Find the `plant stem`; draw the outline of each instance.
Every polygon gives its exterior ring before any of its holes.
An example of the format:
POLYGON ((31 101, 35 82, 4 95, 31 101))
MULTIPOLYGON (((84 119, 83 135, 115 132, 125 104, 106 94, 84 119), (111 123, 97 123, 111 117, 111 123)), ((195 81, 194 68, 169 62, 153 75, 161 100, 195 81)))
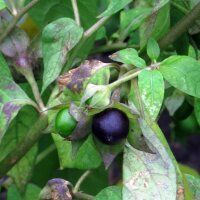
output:
POLYGON ((44 105, 43 101, 40 94, 38 86, 33 73, 31 68, 29 68, 30 70, 29 69, 28 74, 24 74, 24 75, 29 83, 31 87, 33 94, 38 105, 41 112, 42 112, 46 109, 44 105))
POLYGON ((53 144, 51 145, 38 155, 36 161, 36 165, 41 162, 45 157, 46 159, 46 156, 53 152, 56 148, 55 144, 53 144))
POLYGON ((127 43, 119 42, 121 43, 106 44, 108 45, 98 47, 93 49, 91 53, 91 54, 95 54, 100 53, 109 52, 117 50, 119 50, 127 48, 137 48, 140 46, 136 45, 128 45, 127 43))
POLYGON ((87 30, 85 31, 84 36, 86 38, 88 38, 94 33, 102 26, 106 23, 104 22, 107 22, 111 17, 112 16, 108 16, 104 17, 99 20, 92 26, 87 30))
POLYGON ((39 118, 31 128, 28 132, 27 134, 15 148, 9 153, 8 154, 4 159, 0 161, 0 177, 1 177, 5 176, 8 171, 27 153, 38 140, 42 135, 42 129, 43 131, 46 127, 48 123, 47 116, 48 115, 44 114, 39 117, 39 118))
POLYGON ((23 16, 24 14, 40 1, 41 0, 34 0, 32 1, 17 13, 11 22, 7 27, 5 31, 1 34, 0 39, 0 43, 6 38, 13 29, 17 23, 23 16))
POLYGON ((73 194, 73 196, 79 199, 90 200, 94 200, 94 196, 84 193, 80 192, 77 192, 73 194))
POLYGON ((123 83, 132 79, 136 77, 144 70, 148 70, 151 68, 147 67, 145 69, 139 70, 133 73, 126 76, 124 76, 116 81, 108 85, 108 86, 110 89, 111 90, 115 89, 117 87, 123 83))
POLYGON ((181 36, 184 32, 188 30, 188 28, 192 26, 193 25, 195 20, 197 20, 200 16, 200 1, 187 15, 176 24, 172 27, 172 29, 168 32, 166 36, 165 36, 159 41, 159 45, 161 49, 165 49, 167 47, 175 41, 177 40, 177 38, 181 36))
POLYGON ((174 1, 172 1, 170 2, 172 6, 173 6, 183 13, 184 14, 188 14, 189 12, 186 8, 179 4, 174 1))
POLYGON ((78 180, 73 190, 73 193, 79 192, 78 191, 80 187, 80 186, 85 179, 90 175, 91 171, 89 170, 87 170, 78 180))
POLYGON ((80 21, 80 17, 77 4, 77 0, 71 0, 72 5, 74 14, 75 20, 78 26, 79 25, 80 26, 81 25, 80 21))
POLYGON ((103 26, 110 17, 103 17, 87 30, 85 31, 83 36, 81 40, 80 40, 78 44, 74 49, 70 55, 68 61, 67 59, 67 63, 66 63, 64 68, 63 68, 62 72, 66 69, 72 68, 71 67, 71 66, 79 51, 89 37, 93 34, 102 26, 103 26))

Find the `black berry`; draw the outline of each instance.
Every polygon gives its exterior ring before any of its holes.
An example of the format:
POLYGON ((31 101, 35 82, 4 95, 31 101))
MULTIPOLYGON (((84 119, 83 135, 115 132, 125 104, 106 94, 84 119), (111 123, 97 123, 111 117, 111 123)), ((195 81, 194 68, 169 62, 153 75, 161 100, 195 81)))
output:
POLYGON ((120 142, 121 140, 126 138, 128 134, 129 130, 129 121, 127 115, 123 112, 115 108, 108 108, 101 112, 95 115, 94 115, 92 123, 92 131, 95 136, 103 143, 110 145, 116 144, 120 142))

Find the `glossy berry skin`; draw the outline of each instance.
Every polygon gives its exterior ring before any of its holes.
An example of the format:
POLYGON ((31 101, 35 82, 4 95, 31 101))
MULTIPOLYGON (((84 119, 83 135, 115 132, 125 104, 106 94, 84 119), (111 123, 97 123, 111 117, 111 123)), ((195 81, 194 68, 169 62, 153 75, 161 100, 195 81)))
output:
POLYGON ((68 108, 63 108, 65 109, 61 109, 57 114, 55 121, 55 126, 56 130, 61 136, 66 137, 70 135, 76 126, 77 125, 77 121, 70 115, 68 108))
POLYGON ((126 138, 128 134, 129 130, 129 121, 127 115, 123 112, 115 108, 109 108, 95 115, 94 116, 92 122, 92 131, 95 136, 103 143, 109 145, 113 145, 119 143, 121 140, 126 138))

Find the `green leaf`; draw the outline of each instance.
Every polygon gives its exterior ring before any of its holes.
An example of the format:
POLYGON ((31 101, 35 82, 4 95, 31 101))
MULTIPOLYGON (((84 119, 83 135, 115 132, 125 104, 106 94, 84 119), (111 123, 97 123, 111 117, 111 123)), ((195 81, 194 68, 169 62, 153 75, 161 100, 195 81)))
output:
POLYGON ((131 48, 126 48, 128 49, 125 49, 118 51, 110 56, 109 56, 112 60, 120 62, 126 64, 131 64, 137 67, 141 68, 146 66, 146 65, 145 61, 141 58, 139 57, 138 53, 135 49, 131 48))
POLYGON ((159 71, 155 70, 144 70, 139 74, 138 79, 138 83, 142 100, 145 108, 147 112, 150 116, 152 121, 155 121, 159 113, 160 109, 161 108, 164 96, 164 81, 162 75, 159 71))
POLYGON ((192 192, 193 196, 193 200, 199 200, 200 198, 200 178, 198 178, 188 174, 185 174, 185 178, 186 177, 189 184, 189 187, 192 192))
POLYGON ((0 142, 5 132, 9 126, 10 123, 14 118, 22 107, 27 104, 33 105, 32 101, 20 87, 11 79, 9 71, 5 64, 5 62, 1 62, 1 58, 0 64, 4 63, 2 64, 4 65, 0 65, 0 72, 1 70, 4 76, 0 76, 0 142))
POLYGON ((86 169, 97 168, 101 163, 101 159, 99 154, 97 151, 92 138, 91 136, 88 137, 79 149, 74 159, 72 157, 72 145, 70 141, 65 140, 60 136, 57 134, 52 134, 54 142, 55 142, 58 152, 60 163, 61 168, 69 168, 86 169))
POLYGON ((66 61, 66 58, 69 51, 78 43, 81 38, 83 33, 83 29, 75 23, 76 22, 71 19, 67 18, 61 18, 49 24, 44 28, 42 36, 42 46, 44 62, 44 66, 43 83, 42 91, 44 91, 49 84, 51 83, 57 78, 61 71, 66 61))
POLYGON ((138 28, 143 21, 150 13, 151 9, 147 7, 138 7, 140 8, 135 8, 128 10, 121 11, 120 16, 120 32, 122 33, 128 29, 130 33, 132 31, 133 31, 138 28))
POLYGON ((39 196, 39 194, 41 190, 39 187, 33 184, 28 184, 26 190, 24 200, 37 200, 39 196))
MULTIPOLYGON (((16 148, 19 143, 22 139, 27 133, 27 132, 31 126, 36 120, 38 115, 36 111, 32 107, 28 106, 30 107, 25 107, 21 109, 17 116, 12 122, 3 139, 0 146, 0 152, 2 152, 0 156, 0 160, 1 160, 6 157, 8 153, 12 152, 13 149, 16 148)), ((26 154, 8 173, 13 179, 18 189, 22 192, 24 192, 26 185, 30 178, 31 173, 35 162, 35 160, 37 153, 37 145, 34 145, 26 154)))
POLYGON ((168 111, 170 116, 173 116, 174 114, 180 107, 183 103, 185 98, 185 95, 183 93, 176 89, 172 94, 172 95, 166 98, 164 103, 168 111))
POLYGON ((161 62, 159 71, 161 72, 163 76, 171 85, 188 94, 192 96, 199 97, 200 97, 200 75, 199 77, 200 71, 200 64, 194 59, 190 57, 186 56, 172 56, 168 58, 161 62))
POLYGON ((200 99, 199 98, 195 98, 194 105, 194 110, 195 116, 199 125, 200 125, 200 99))
POLYGON ((126 5, 132 1, 133 0, 110 0, 110 2, 107 9, 97 17, 99 18, 107 16, 110 16, 114 14, 125 7, 126 5))
POLYGON ((143 119, 139 119, 140 126, 144 135, 145 139, 151 149, 154 153, 152 154, 136 150, 131 146, 127 143, 125 147, 123 169, 123 178, 124 184, 122 194, 124 199, 149 199, 156 200, 165 199, 172 200, 176 199, 176 172, 174 166, 170 157, 165 148, 156 135, 143 119))
POLYGON ((19 192, 16 187, 17 186, 12 185, 14 186, 10 186, 8 189, 7 194, 7 200, 22 200, 22 198, 19 192))
POLYGON ((154 38, 150 38, 148 41, 147 46, 147 53, 150 59, 154 61, 155 60, 157 60, 160 54, 160 50, 159 46, 157 42, 154 38))
POLYGON ((95 198, 93 199, 96 200, 104 200, 102 199, 109 200, 120 200, 122 199, 122 195, 121 188, 117 186, 112 186, 105 188, 97 194, 95 198))
POLYGON ((0 54, 0 68, 1 72, 0 75, 0 79, 4 78, 5 77, 12 79, 12 76, 10 72, 9 67, 6 62, 6 61, 1 53, 0 54))
POLYGON ((6 4, 5 4, 4 0, 0 0, 0 10, 4 10, 2 9, 6 8, 6 4))
POLYGON ((31 184, 28 184, 26 190, 24 197, 22 198, 19 191, 15 185, 10 186, 8 189, 7 196, 7 200, 38 200, 39 194, 41 189, 35 185, 31 184))
MULTIPOLYGON (((170 8, 169 4, 166 4, 170 1, 169 0, 159 1, 159 3, 155 0, 153 0, 152 3, 154 6, 151 15, 145 19, 144 23, 140 26, 140 47, 141 49, 145 47, 149 38, 152 37, 158 40, 163 36, 164 36, 167 31, 168 31, 170 24, 170 8)), ((143 7, 146 3, 148 6, 148 1, 143 1, 144 3, 143 7)))

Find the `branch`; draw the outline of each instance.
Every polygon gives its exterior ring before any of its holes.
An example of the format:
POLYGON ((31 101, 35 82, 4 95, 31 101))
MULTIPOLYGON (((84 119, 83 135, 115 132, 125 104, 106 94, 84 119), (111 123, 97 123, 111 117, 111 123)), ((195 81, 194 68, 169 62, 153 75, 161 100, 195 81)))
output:
POLYGON ((79 25, 80 27, 80 18, 78 9, 77 2, 76 0, 71 0, 72 5, 74 14, 75 20, 78 26, 79 25))
POLYGON ((33 6, 37 4, 40 0, 34 0, 32 1, 17 13, 17 14, 9 24, 4 32, 1 34, 0 39, 0 43, 6 38, 9 33, 10 35, 10 33, 16 25, 19 20, 23 17, 25 13, 29 11, 33 6))
POLYGON ((46 109, 44 105, 43 101, 40 94, 38 86, 33 73, 31 68, 30 68, 29 72, 26 76, 26 74, 24 75, 29 83, 31 87, 33 94, 38 105, 41 112, 42 112, 46 109))
POLYGON ((80 186, 85 179, 90 175, 91 171, 89 170, 87 170, 78 180, 73 190, 73 193, 79 192, 78 191, 80 187, 80 186))
POLYGON ((112 16, 107 16, 102 18, 98 21, 92 26, 87 30, 85 31, 84 36, 86 38, 88 38, 94 33, 102 26, 106 23, 104 22, 107 22, 111 17, 112 16))
POLYGON ((45 129, 48 123, 47 122, 47 115, 41 115, 39 119, 36 122, 31 128, 23 139, 4 159, 0 161, 0 177, 1 177, 5 176, 8 171, 18 162, 20 161, 20 160, 32 147, 39 139, 42 135, 42 130, 45 129))
POLYGON ((67 59, 67 64, 66 62, 64 69, 63 67, 62 73, 65 69, 69 69, 71 66, 79 51, 89 37, 93 34, 102 26, 111 18, 109 17, 103 17, 87 30, 85 31, 83 36, 81 40, 80 40, 78 44, 74 49, 70 55, 68 61, 67 59))
POLYGON ((165 49, 166 48, 171 44, 176 41, 178 37, 180 37, 183 33, 187 31, 189 27, 191 27, 194 23, 194 21, 198 19, 200 16, 200 3, 198 3, 187 15, 176 24, 171 29, 166 36, 165 36, 159 41, 159 45, 161 49, 165 49))

